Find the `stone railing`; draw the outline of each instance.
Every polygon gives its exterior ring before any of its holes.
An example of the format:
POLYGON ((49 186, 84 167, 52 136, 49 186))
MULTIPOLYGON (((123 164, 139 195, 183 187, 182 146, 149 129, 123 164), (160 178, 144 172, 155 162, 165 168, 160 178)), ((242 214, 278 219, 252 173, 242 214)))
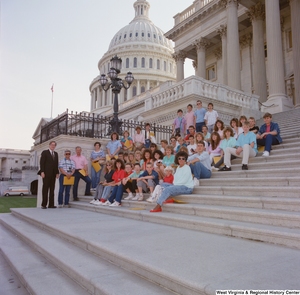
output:
POLYGON ((217 100, 237 106, 254 110, 259 110, 258 96, 240 91, 221 84, 215 83, 196 76, 192 76, 188 78, 168 87, 167 89, 162 89, 149 97, 145 101, 145 111, 148 111, 152 109, 157 108, 168 103, 175 101, 193 94, 213 100, 217 100))
POLYGON ((216 0, 196 0, 198 1, 194 1, 194 3, 183 11, 174 16, 175 26, 189 17, 193 14, 198 10, 202 8, 211 2, 216 0))

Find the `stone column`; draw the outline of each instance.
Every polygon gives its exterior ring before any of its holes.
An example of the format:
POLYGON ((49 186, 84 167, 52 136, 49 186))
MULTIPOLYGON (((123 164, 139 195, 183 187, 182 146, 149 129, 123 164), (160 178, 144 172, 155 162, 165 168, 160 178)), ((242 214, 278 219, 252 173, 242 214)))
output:
POLYGON ((265 0, 266 12, 266 24, 267 46, 268 61, 267 64, 268 75, 269 89, 269 95, 268 100, 261 109, 263 112, 267 111, 271 113, 275 113, 284 111, 292 108, 292 104, 291 100, 287 97, 285 89, 284 68, 283 51, 281 31, 280 16, 279 0, 265 0))
POLYGON ((130 100, 132 97, 132 85, 127 91, 127 100, 130 100))
POLYGON ((140 80, 138 78, 137 83, 137 94, 138 96, 141 92, 140 80))
POLYGON ((265 6, 259 2, 250 8, 248 12, 249 17, 252 22, 253 32, 253 75, 254 93, 259 96, 259 101, 262 103, 267 100, 267 89, 266 66, 265 61, 264 38, 264 26, 265 10, 265 6))
POLYGON ((210 43, 211 42, 206 39, 201 37, 201 38, 195 41, 192 45, 196 47, 197 53, 197 60, 196 75, 202 78, 206 79, 206 50, 210 43))
POLYGON ((146 91, 150 90, 150 80, 147 80, 146 91))
POLYGON ((176 63, 177 69, 176 81, 178 82, 183 80, 184 78, 184 63, 186 56, 186 54, 182 51, 180 51, 173 54, 173 58, 174 58, 176 63))
POLYGON ((240 52, 239 41, 238 18, 238 0, 227 0, 226 6, 227 10, 227 53, 228 71, 227 75, 228 79, 228 86, 236 89, 241 90, 241 78, 240 71, 241 67, 240 62, 240 52))
POLYGON ((96 88, 93 90, 93 94, 92 107, 93 111, 96 107, 96 97, 97 93, 96 92, 96 88))
POLYGON ((227 61, 227 27, 226 25, 222 25, 217 29, 217 33, 220 35, 222 42, 222 73, 223 83, 224 85, 228 85, 228 80, 227 76, 228 72, 227 61))
POLYGON ((93 109, 93 104, 94 98, 94 94, 93 89, 90 94, 91 96, 90 106, 91 112, 93 109))
POLYGON ((300 1, 298 0, 290 0, 291 16, 292 36, 293 56, 294 76, 295 98, 294 97, 295 105, 296 107, 300 107, 300 36, 299 32, 300 24, 300 1))
POLYGON ((98 87, 96 88, 97 94, 97 103, 96 108, 99 108, 101 105, 101 96, 100 87, 98 87))

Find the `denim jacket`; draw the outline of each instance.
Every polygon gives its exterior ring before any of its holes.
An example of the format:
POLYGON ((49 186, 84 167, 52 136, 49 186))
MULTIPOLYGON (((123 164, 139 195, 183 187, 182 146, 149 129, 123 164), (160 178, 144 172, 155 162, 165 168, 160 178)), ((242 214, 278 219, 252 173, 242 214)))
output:
MULTIPOLYGON (((273 130, 277 131, 277 135, 275 135, 275 138, 279 141, 277 142, 282 143, 282 138, 280 136, 280 129, 278 124, 276 123, 271 122, 270 125, 270 132, 275 131, 273 130)), ((260 128, 258 134, 262 134, 266 132, 266 124, 263 124, 260 128)))

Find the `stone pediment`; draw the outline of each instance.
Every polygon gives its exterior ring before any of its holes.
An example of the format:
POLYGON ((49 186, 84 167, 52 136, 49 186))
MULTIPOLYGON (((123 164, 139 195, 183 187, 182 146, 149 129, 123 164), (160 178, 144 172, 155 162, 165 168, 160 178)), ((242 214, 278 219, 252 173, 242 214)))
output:
POLYGON ((38 124, 34 133, 32 137, 35 140, 39 135, 40 137, 41 127, 52 120, 51 118, 41 118, 39 124, 38 124))

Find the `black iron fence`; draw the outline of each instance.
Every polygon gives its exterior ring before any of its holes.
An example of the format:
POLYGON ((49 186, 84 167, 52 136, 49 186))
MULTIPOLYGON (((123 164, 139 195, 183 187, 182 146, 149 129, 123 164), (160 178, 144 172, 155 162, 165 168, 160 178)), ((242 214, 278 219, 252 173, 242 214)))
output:
MULTIPOLYGON (((44 142, 63 134, 66 135, 83 137, 94 138, 110 138, 111 131, 111 127, 110 123, 113 117, 106 117, 93 113, 82 112, 80 113, 68 113, 68 111, 41 127, 40 143, 44 142)), ((153 131, 158 143, 162 139, 169 139, 172 132, 172 128, 168 126, 159 125, 149 122, 151 125, 151 130, 153 131)), ((132 120, 121 120, 122 124, 120 131, 121 135, 127 129, 132 137, 137 126, 141 126, 143 131, 146 123, 132 120)))

